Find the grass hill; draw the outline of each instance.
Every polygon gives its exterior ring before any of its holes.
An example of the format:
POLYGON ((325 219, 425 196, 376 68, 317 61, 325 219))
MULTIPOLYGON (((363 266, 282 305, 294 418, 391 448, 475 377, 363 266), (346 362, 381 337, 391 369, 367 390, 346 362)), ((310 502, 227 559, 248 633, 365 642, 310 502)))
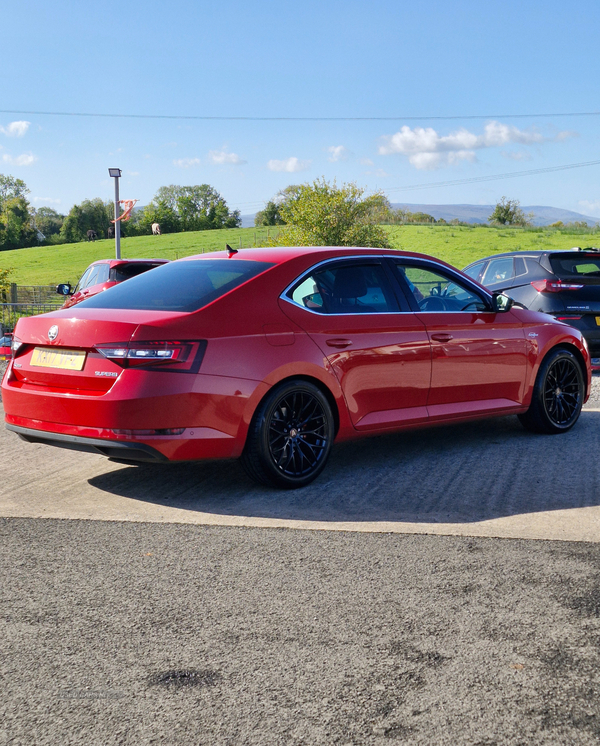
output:
MULTIPOLYGON (((590 231, 519 228, 496 228, 480 226, 403 225, 399 226, 385 226, 394 248, 433 255, 459 268, 486 255, 515 250, 550 249, 568 249, 574 246, 590 246, 600 241, 600 236, 590 231)), ((115 256, 114 240, 103 240, 94 242, 87 242, 0 252, 0 268, 12 268, 11 281, 21 285, 41 285, 65 282, 75 283, 88 265, 94 260, 115 256)), ((126 258, 163 258, 174 259, 199 253, 224 249, 227 242, 235 248, 263 245, 277 234, 277 229, 240 228, 220 230, 124 238, 121 244, 121 255, 126 258)))

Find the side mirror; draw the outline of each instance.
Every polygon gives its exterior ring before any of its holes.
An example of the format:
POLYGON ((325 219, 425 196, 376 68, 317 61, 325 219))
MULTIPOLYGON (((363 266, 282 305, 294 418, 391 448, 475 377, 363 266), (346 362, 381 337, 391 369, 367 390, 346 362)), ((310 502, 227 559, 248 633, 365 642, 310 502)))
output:
POLYGON ((493 293, 493 302, 494 310, 499 313, 506 312, 512 308, 514 304, 514 300, 508 296, 503 293, 493 293))
POLYGON ((72 289, 70 284, 66 283, 62 284, 60 284, 56 286, 56 293, 60 294, 64 296, 72 295, 72 289))

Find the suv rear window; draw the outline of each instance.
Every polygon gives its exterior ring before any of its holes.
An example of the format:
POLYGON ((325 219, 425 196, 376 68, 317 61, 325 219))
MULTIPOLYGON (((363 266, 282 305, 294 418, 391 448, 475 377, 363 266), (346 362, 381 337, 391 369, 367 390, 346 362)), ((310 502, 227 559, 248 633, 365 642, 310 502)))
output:
POLYGON ((244 260, 216 259, 178 261, 163 265, 150 272, 146 272, 117 285, 80 303, 79 307, 136 310, 159 310, 179 312, 191 312, 199 309, 271 267, 271 263, 244 260))
POLYGON ((590 254, 582 254, 573 252, 566 255, 551 255, 549 258, 552 269, 558 277, 569 276, 593 276, 600 277, 600 255, 590 254))

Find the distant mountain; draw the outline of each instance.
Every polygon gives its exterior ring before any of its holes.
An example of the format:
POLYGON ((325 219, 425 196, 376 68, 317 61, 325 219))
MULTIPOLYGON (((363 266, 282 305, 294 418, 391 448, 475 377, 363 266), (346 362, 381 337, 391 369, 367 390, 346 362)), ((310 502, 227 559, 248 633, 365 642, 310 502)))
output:
MULTIPOLYGON (((467 204, 445 205, 395 203, 391 206, 396 209, 400 208, 413 212, 423 212, 429 214, 437 220, 442 218, 448 222, 456 218, 462 222, 482 224, 487 222, 495 207, 494 205, 471 205, 467 204)), ((520 206, 525 214, 534 213, 532 223, 536 226, 544 226, 560 221, 564 223, 575 222, 586 222, 591 226, 600 221, 600 218, 587 216, 579 213, 564 209, 545 206, 520 206)))

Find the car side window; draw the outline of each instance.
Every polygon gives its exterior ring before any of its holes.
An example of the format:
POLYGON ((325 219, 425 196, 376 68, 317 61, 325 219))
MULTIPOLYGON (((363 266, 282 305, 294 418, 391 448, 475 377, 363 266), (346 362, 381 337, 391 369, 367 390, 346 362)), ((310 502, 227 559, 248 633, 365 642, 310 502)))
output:
POLYGON ((90 266, 84 273, 81 277, 78 283, 75 288, 74 292, 78 292, 82 290, 82 289, 86 287, 87 280, 92 269, 90 266))
POLYGON ((80 289, 81 290, 85 289, 93 285, 98 284, 96 279, 98 275, 99 269, 99 265, 91 266, 90 272, 85 281, 85 284, 82 283, 80 289))
POLYGON ((488 286, 493 284, 506 282, 514 278, 514 263, 512 257, 498 258, 500 259, 491 260, 481 281, 483 285, 488 286))
POLYGON ((479 312, 491 310, 483 298, 467 286, 459 282, 455 278, 422 266, 413 266, 397 262, 396 265, 401 277, 411 292, 421 311, 430 312, 479 312))
POLYGON ((344 263, 333 263, 317 270, 294 287, 289 296, 296 304, 319 313, 330 314, 359 314, 397 312, 399 309, 383 268, 380 264, 344 263))
POLYGON ((462 272, 478 282, 486 262, 479 262, 471 267, 464 269, 462 272))

